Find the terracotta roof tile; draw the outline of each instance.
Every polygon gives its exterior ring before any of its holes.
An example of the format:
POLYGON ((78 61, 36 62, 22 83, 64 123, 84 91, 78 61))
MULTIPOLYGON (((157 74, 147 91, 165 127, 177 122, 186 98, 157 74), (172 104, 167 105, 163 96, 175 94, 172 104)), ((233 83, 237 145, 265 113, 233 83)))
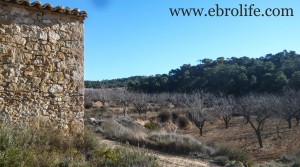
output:
POLYGON ((0 0, 1 1, 9 3, 11 3, 23 6, 32 7, 39 9, 46 10, 48 10, 52 12, 56 12, 58 13, 72 15, 78 17, 83 18, 83 19, 87 17, 87 13, 85 11, 81 11, 77 8, 73 9, 68 8, 70 7, 65 7, 65 8, 61 6, 54 7, 50 4, 49 3, 43 4, 41 2, 37 1, 31 3, 29 0, 0 0))

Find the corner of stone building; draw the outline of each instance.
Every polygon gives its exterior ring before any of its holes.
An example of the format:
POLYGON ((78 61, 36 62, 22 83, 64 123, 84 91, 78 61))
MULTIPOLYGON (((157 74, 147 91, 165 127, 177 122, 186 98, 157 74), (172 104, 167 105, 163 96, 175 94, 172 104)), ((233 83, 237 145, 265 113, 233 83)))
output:
POLYGON ((58 13, 53 13, 46 11, 15 5, 1 1, 0 6, 0 103, 1 117, 7 121, 34 126, 39 126, 46 123, 51 126, 59 128, 72 134, 82 133, 84 129, 84 123, 83 119, 84 113, 84 50, 84 30, 83 19, 58 13))

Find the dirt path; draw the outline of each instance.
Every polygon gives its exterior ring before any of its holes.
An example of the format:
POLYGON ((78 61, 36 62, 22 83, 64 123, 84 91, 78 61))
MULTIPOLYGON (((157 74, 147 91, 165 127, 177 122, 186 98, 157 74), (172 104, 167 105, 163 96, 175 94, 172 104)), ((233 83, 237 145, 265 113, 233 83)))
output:
MULTIPOLYGON (((185 157, 164 153, 158 151, 150 150, 146 150, 150 153, 149 154, 156 156, 158 160, 159 166, 164 167, 217 167, 217 165, 198 159, 185 157)), ((101 143, 103 143, 113 148, 116 147, 122 147, 126 146, 124 144, 109 140, 101 138, 101 143)), ((138 148, 136 149, 140 149, 142 148, 138 148)))
POLYGON ((160 154, 153 154, 157 156, 158 160, 160 166, 165 167, 204 167, 215 166, 211 164, 210 163, 202 161, 197 159, 193 159, 182 157, 171 155, 167 155, 159 153, 160 154))

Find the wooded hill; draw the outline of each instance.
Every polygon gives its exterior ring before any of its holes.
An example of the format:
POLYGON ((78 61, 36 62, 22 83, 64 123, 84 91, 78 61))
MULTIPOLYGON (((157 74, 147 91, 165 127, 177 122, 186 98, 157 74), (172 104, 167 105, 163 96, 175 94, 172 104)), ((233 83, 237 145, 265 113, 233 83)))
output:
POLYGON ((238 58, 234 57, 226 59, 224 57, 220 57, 215 60, 209 59, 200 60, 198 65, 193 66, 189 64, 183 64, 180 68, 171 70, 168 74, 157 75, 148 77, 138 76, 120 79, 97 81, 85 81, 86 88, 107 88, 126 87, 130 90, 148 93, 171 92, 187 92, 202 91, 206 92, 230 94, 240 95, 251 92, 279 92, 286 88, 298 90, 300 89, 300 55, 293 51, 285 51, 274 54, 268 54, 264 57, 256 58, 242 57, 238 58))

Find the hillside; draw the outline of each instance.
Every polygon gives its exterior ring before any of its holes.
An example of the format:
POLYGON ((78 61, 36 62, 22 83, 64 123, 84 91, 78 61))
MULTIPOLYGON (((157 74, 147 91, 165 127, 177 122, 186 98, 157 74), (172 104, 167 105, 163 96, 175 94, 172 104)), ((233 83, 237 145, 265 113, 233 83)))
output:
POLYGON ((300 90, 300 55, 293 51, 285 51, 275 54, 267 54, 266 56, 258 58, 242 57, 239 58, 233 57, 226 59, 224 57, 220 57, 215 60, 209 59, 204 59, 199 61, 200 63, 194 66, 186 63, 177 69, 173 69, 167 74, 144 77, 138 76, 126 78, 100 81, 86 81, 85 83, 87 88, 107 88, 126 87, 130 90, 149 93, 170 92, 186 92, 203 91, 217 93, 241 95, 250 92, 277 92, 287 88, 291 88, 296 90, 300 90))

